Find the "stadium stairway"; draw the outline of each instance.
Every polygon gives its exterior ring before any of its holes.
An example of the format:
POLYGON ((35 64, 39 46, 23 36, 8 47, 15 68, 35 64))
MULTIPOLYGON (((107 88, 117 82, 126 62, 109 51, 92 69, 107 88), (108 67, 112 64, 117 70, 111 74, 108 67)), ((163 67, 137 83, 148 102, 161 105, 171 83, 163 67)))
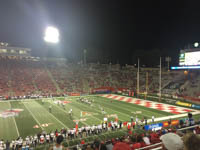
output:
POLYGON ((84 79, 82 80, 83 84, 83 90, 86 91, 90 91, 90 89, 89 84, 87 80, 84 79))
POLYGON ((63 92, 58 85, 54 79, 51 73, 47 68, 45 65, 45 70, 46 70, 49 76, 57 90, 57 93, 62 93, 63 92))
POLYGON ((34 79, 33 78, 32 83, 35 88, 36 89, 37 89, 36 93, 39 94, 40 94, 40 93, 34 79))
POLYGON ((8 76, 9 80, 7 84, 9 88, 10 89, 8 93, 9 93, 10 96, 13 96, 15 94, 13 90, 12 89, 11 78, 10 73, 8 76))
POLYGON ((8 76, 9 80, 7 84, 9 88, 10 88, 8 94, 9 92, 9 96, 15 96, 15 93, 12 87, 12 77, 11 76, 12 70, 9 65, 6 67, 9 67, 9 71, 10 69, 8 76))

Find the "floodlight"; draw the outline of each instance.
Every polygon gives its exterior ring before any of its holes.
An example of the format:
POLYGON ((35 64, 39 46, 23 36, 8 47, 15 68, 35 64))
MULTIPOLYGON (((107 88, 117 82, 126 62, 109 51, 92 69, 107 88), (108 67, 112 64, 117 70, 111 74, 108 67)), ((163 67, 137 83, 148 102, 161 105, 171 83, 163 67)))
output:
POLYGON ((46 42, 53 43, 58 43, 59 41, 59 32, 57 28, 50 26, 46 28, 45 33, 44 39, 46 42))
POLYGON ((198 47, 199 45, 198 41, 197 43, 196 41, 194 44, 194 47, 198 47))

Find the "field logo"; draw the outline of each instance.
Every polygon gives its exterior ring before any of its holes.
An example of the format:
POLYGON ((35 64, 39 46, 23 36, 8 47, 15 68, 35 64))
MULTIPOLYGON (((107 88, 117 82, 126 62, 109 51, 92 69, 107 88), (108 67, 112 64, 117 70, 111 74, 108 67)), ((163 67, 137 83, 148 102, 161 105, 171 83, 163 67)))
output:
POLYGON ((87 118, 83 118, 78 120, 74 120, 72 121, 76 123, 77 122, 83 122, 87 120, 87 118))
MULTIPOLYGON (((43 123, 45 124, 41 124, 41 127, 47 127, 53 123, 43 123)), ((39 125, 35 125, 35 126, 32 127, 34 128, 40 128, 40 126, 39 125)))
POLYGON ((61 104, 65 105, 66 104, 71 103, 71 101, 63 101, 57 100, 53 102, 56 104, 61 104))
POLYGON ((134 114, 142 114, 142 111, 134 111, 136 112, 131 112, 134 114))
POLYGON ((118 118, 117 114, 109 114, 111 115, 106 115, 107 118, 118 118))
POLYGON ((4 118, 11 117, 18 116, 21 111, 23 111, 23 109, 9 109, 7 110, 6 110, 2 112, 0 112, 0 117, 4 118))
POLYGON ((82 110, 80 115, 81 117, 88 116, 96 115, 96 113, 89 112, 83 111, 82 110))

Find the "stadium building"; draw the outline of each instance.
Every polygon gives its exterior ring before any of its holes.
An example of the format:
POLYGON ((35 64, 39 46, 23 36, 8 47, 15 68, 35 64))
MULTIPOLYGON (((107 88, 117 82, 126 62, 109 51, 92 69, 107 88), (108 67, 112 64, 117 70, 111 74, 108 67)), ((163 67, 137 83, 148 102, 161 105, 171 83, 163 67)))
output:
POLYGON ((0 42, 0 56, 16 57, 31 57, 31 50, 32 49, 28 48, 14 47, 9 45, 8 43, 0 42))

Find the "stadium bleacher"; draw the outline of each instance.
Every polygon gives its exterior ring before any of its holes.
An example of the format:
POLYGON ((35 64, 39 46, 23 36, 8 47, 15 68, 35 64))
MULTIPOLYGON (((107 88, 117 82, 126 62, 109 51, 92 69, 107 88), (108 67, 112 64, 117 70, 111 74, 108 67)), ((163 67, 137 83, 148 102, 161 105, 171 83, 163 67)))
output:
MULTIPOLYGON (((93 88, 106 87, 111 87, 115 89, 123 88, 131 90, 136 92, 137 84, 137 69, 128 69, 129 66, 120 67, 119 65, 103 64, 87 64, 87 65, 68 63, 63 63, 39 60, 37 61, 22 59, 13 59, 1 57, 0 60, 0 70, 1 74, 0 83, 0 96, 9 97, 16 96, 41 95, 46 96, 59 94, 78 93, 90 93, 93 88)), ((200 82, 198 74, 195 74, 193 78, 185 79, 185 75, 181 72, 172 72, 162 71, 162 93, 172 95, 180 94, 179 95, 198 97, 200 94, 199 90, 200 88, 198 83, 200 82)), ((158 93, 159 85, 159 70, 155 68, 151 68, 146 71, 143 67, 140 72, 140 91, 141 93, 146 91, 146 74, 148 71, 148 93, 158 93)))

